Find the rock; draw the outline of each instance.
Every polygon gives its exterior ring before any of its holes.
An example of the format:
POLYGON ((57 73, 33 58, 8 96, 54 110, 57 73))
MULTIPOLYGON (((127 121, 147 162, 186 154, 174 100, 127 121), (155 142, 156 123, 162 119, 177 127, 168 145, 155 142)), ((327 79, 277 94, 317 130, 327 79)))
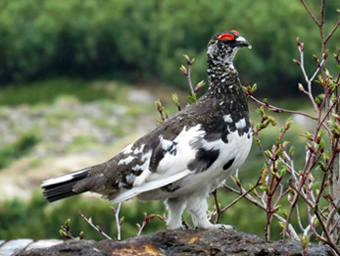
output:
POLYGON ((55 240, 51 239, 49 240, 45 240, 33 241, 33 239, 13 239, 15 240, 6 241, 0 240, 0 256, 7 256, 19 251, 27 251, 33 249, 40 248, 44 248, 58 244, 63 242, 60 240, 55 240))
POLYGON ((11 240, 7 242, 2 243, 0 249, 0 255, 11 255, 15 252, 19 250, 21 250, 28 246, 29 244, 33 242, 33 239, 14 239, 16 240, 11 240))
POLYGON ((39 240, 31 243, 24 249, 27 250, 27 251, 32 249, 43 248, 50 247, 59 244, 63 243, 63 241, 62 240, 54 239, 42 239, 44 240, 39 240))
MULTIPOLYGON (((38 249, 34 249, 18 252, 14 255, 20 256, 65 255, 71 256, 80 255, 86 256, 89 255, 97 256, 106 255, 142 255, 146 256, 150 255, 164 255, 168 256, 183 255, 215 255, 219 256, 226 255, 230 256, 253 255, 269 256, 273 255, 303 255, 303 251, 300 242, 288 241, 265 242, 264 240, 254 235, 244 233, 231 230, 225 230, 220 229, 216 230, 163 230, 147 235, 130 238, 122 241, 112 240, 93 241, 91 240, 76 240, 65 242, 49 248, 38 249)), ((318 256, 335 255, 329 247, 324 245, 322 246, 310 245, 308 252, 308 256, 318 256)))

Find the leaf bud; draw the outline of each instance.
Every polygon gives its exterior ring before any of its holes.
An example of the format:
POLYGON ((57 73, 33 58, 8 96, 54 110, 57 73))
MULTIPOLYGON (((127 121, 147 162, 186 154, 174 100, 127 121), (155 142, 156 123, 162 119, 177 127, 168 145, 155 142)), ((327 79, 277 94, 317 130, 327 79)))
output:
POLYGON ((301 43, 300 48, 302 53, 304 50, 304 43, 301 43))
POLYGON ((187 69, 182 65, 180 68, 181 72, 186 76, 188 75, 187 69))
POLYGON ((295 59, 293 59, 294 64, 295 62, 298 66, 302 66, 301 65, 300 61, 299 61, 295 59))
POLYGON ((305 90, 302 84, 300 83, 298 83, 298 87, 301 92, 305 92, 305 90))

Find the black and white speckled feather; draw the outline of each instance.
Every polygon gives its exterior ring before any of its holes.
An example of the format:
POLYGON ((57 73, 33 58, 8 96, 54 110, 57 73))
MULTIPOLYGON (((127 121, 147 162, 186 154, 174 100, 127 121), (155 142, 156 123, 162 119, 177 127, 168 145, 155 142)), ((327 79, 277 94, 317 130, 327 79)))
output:
POLYGON ((221 227, 209 222, 206 217, 207 204, 205 199, 211 191, 220 186, 223 181, 237 170, 246 160, 252 144, 252 136, 247 102, 237 72, 232 63, 234 57, 238 49, 244 46, 250 47, 249 43, 235 31, 231 31, 215 35, 208 44, 208 67, 209 89, 197 102, 191 105, 164 122, 155 129, 121 151, 121 153, 104 163, 56 178, 45 181, 42 185, 44 195, 48 201, 53 201, 88 191, 99 193, 113 203, 121 202, 137 196, 140 200, 150 200, 165 199, 169 214, 167 226, 173 229, 181 226, 181 214, 185 208, 191 213, 194 225, 201 228, 221 227))

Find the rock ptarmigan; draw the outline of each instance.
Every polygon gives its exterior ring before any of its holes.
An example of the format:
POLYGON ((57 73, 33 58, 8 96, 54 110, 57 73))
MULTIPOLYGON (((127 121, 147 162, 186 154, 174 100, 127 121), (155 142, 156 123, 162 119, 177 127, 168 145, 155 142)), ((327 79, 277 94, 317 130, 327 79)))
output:
POLYGON ((165 203, 169 212, 167 224, 168 229, 181 228, 181 216, 185 208, 191 214, 193 223, 196 227, 206 229, 210 228, 231 227, 223 224, 211 224, 207 218, 206 212, 208 208, 206 199, 211 192, 218 187, 243 164, 249 153, 252 142, 252 134, 246 97, 239 79, 238 73, 233 64, 234 56, 241 47, 251 47, 247 40, 239 35, 238 31, 232 30, 217 34, 209 41, 207 53, 207 70, 209 82, 209 89, 198 101, 192 104, 165 121, 155 129, 127 147, 107 162, 80 170, 63 176, 47 180, 42 183, 43 194, 50 202, 89 191, 101 194, 103 198, 108 200, 112 203, 118 203, 137 196, 141 200, 153 200, 166 199, 165 203))

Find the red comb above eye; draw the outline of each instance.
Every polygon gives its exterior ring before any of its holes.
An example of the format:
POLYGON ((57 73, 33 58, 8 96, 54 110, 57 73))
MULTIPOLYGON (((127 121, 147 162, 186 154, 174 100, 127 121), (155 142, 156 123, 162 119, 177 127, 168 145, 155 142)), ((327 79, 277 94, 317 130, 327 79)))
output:
POLYGON ((235 33, 239 36, 240 36, 239 32, 235 30, 230 30, 235 33))
POLYGON ((219 41, 226 40, 230 40, 228 41, 234 40, 234 36, 231 34, 221 34, 218 38, 219 41))

